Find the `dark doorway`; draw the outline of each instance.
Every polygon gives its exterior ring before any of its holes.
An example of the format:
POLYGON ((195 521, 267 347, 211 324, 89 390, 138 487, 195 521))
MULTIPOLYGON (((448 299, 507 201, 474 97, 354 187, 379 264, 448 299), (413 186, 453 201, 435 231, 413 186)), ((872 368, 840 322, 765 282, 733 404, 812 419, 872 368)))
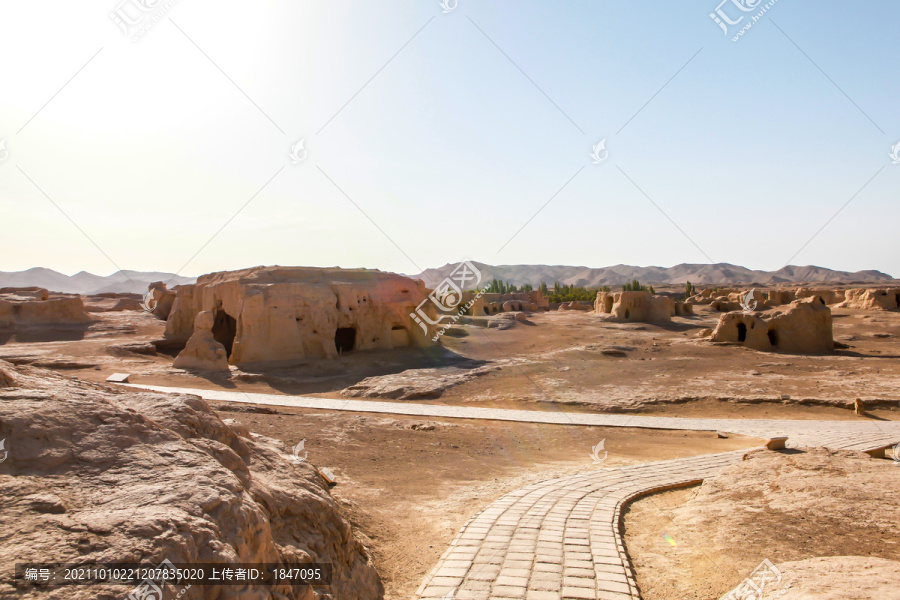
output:
POLYGON ((355 328, 337 328, 335 335, 335 344, 337 351, 341 354, 353 351, 355 344, 356 331, 355 328))
POLYGON ((771 346, 777 347, 778 343, 778 337, 777 333, 774 329, 770 329, 767 333, 771 346))
POLYGON ((236 334, 236 320, 221 309, 215 311, 215 316, 212 331, 215 340, 224 346, 228 357, 231 356, 234 341, 236 334))
POLYGON ((747 326, 743 323, 737 323, 738 335, 738 341, 743 343, 746 339, 747 331, 747 326))

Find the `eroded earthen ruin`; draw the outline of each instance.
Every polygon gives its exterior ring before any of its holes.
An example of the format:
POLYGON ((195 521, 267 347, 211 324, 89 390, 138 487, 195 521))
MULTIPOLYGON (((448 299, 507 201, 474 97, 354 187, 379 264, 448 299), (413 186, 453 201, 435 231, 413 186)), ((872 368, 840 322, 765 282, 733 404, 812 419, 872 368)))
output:
POLYGON ((833 352, 834 346, 831 310, 820 295, 793 301, 788 307, 755 312, 730 312, 721 316, 718 324, 712 335, 711 341, 738 343, 757 350, 804 354, 824 354, 833 352))
POLYGON ((227 366, 221 359, 223 350, 227 363, 235 365, 294 361, 313 358, 331 358, 354 351, 430 345, 429 326, 414 320, 417 308, 433 318, 436 310, 430 306, 426 289, 421 281, 375 270, 355 269, 283 267, 258 267, 239 271, 221 272, 201 276, 196 284, 180 286, 167 321, 165 338, 188 344, 178 357, 176 366, 220 369, 227 366))
MULTIPOLYGON (((625 291, 621 292, 598 292, 594 307, 595 312, 599 314, 608 314, 611 320, 626 322, 669 322, 676 313, 675 301, 670 297, 652 294, 646 291, 625 291)), ((685 314, 692 314, 692 309, 684 308, 690 304, 681 303, 680 311, 685 314)))
POLYGON ((77 324, 87 322, 90 318, 86 312, 82 298, 78 295, 64 294, 52 294, 46 289, 35 287, 25 288, 0 288, 0 327, 14 327, 20 325, 54 325, 77 324))

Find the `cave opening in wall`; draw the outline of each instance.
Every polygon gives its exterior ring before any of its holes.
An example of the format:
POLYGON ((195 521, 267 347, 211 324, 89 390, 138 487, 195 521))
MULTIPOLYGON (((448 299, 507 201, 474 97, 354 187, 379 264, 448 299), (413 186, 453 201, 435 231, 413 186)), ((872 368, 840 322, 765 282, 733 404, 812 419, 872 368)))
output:
POLYGON ((341 354, 353 351, 355 347, 356 335, 356 329, 351 327, 337 328, 334 339, 337 351, 341 354))
POLYGON ((409 346, 410 344, 410 338, 408 329, 402 325, 393 325, 391 332, 391 346, 395 348, 409 346))
POLYGON ((212 332, 215 340, 224 346, 228 357, 231 356, 233 346, 236 335, 236 320, 221 309, 216 309, 212 332))
POLYGON ((743 323, 737 323, 738 337, 738 341, 743 343, 746 339, 747 333, 747 326, 743 323))

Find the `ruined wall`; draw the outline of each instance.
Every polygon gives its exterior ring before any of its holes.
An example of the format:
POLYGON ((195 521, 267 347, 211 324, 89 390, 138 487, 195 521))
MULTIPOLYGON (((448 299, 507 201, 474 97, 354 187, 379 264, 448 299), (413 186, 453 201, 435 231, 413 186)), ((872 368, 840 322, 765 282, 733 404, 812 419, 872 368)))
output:
POLYGON ((557 310, 562 311, 572 310, 579 311, 583 311, 590 312, 594 310, 594 305, 592 305, 590 301, 572 301, 570 302, 564 302, 560 304, 557 310))
POLYGON ((595 312, 599 314, 610 314, 615 301, 613 292, 598 292, 597 295, 594 306, 595 312))
MULTIPOLYGON (((424 329, 410 316, 427 297, 427 291, 421 281, 379 271, 275 267, 260 267, 241 271, 214 273, 200 277, 195 285, 180 286, 167 322, 166 339, 186 340, 195 333, 205 339, 211 331, 215 339, 226 348, 229 363, 237 365, 258 362, 282 362, 310 358, 333 358, 345 352, 432 344, 429 325, 424 329), (202 326, 195 330, 195 320, 198 314, 206 311, 212 313, 213 325, 208 327, 208 318, 201 319, 202 326)), ((207 341, 199 340, 193 351, 205 350, 196 358, 206 361, 209 357, 207 341)), ((435 311, 427 301, 423 307, 434 321, 435 311)))
POLYGON ((168 290, 166 284, 160 281, 151 283, 148 287, 148 297, 151 301, 152 308, 151 313, 158 318, 166 321, 172 309, 177 295, 177 291, 168 290))
POLYGON ((718 324, 711 337, 711 341, 738 343, 757 350, 804 354, 826 354, 834 351, 832 319, 831 310, 820 295, 793 301, 788 307, 750 313, 738 312, 730 312, 721 316, 718 324))
POLYGON ((77 295, 57 294, 50 294, 45 288, 0 288, 0 327, 14 327, 20 325, 61 325, 86 323, 90 320, 81 297, 77 295))
POLYGON ((677 299, 674 303, 674 312, 675 316, 693 316, 693 304, 689 302, 677 301, 677 299))
POLYGON ((838 306, 842 308, 848 308, 874 310, 890 310, 897 309, 900 304, 900 288, 876 289, 870 288, 868 289, 854 289, 846 290, 844 301, 838 306))
MULTIPOLYGON (((514 292, 505 294, 493 293, 484 293, 467 314, 474 316, 494 315, 503 312, 528 311, 535 312, 541 310, 548 310, 550 305, 549 301, 540 290, 514 292)), ((475 296, 475 292, 463 292, 464 303, 475 296)))
POLYGON ((675 314, 675 301, 667 296, 653 295, 646 291, 629 291, 627 292, 598 292, 593 309, 599 314, 609 314, 612 320, 627 322, 669 322, 675 314))

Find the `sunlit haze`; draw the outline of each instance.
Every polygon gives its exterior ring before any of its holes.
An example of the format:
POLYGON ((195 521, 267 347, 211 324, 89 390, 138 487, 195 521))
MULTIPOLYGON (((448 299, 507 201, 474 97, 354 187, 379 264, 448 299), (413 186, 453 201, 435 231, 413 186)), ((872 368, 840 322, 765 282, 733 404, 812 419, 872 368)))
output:
POLYGON ((362 267, 409 273, 468 258, 490 264, 649 265, 724 262, 773 271, 788 263, 846 270, 876 269, 900 275, 895 207, 900 171, 888 155, 900 139, 895 37, 878 32, 900 18, 897 2, 778 2, 735 43, 709 18, 713 2, 468 2, 444 14, 438 1, 362 3, 179 1, 137 42, 130 41, 112 20, 114 0, 83 3, 4 3, 0 11, 0 133, 9 155, 0 166, 1 271, 43 266, 71 274, 82 269, 105 275, 120 268, 197 274, 263 264, 362 267), (609 159, 594 165, 591 148, 605 138, 609 159), (304 159, 295 165, 289 154, 300 139, 304 159))

